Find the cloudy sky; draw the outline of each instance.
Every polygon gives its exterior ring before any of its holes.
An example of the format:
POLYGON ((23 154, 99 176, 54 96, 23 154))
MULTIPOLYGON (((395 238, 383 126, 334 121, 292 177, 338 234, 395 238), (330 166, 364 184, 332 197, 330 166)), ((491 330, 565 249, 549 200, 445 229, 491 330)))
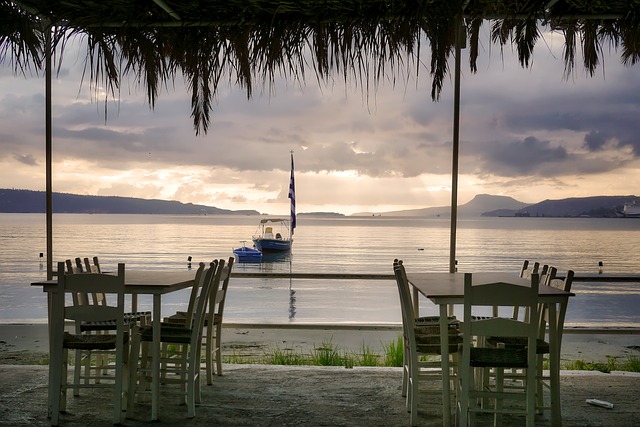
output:
MULTIPOLYGON (((298 212, 328 211, 345 213, 386 211, 450 205, 451 191, 453 78, 447 80, 439 103, 430 100, 431 82, 427 68, 421 68, 419 75, 383 82, 366 96, 358 84, 343 84, 339 75, 327 85, 319 85, 309 71, 306 85, 282 81, 247 100, 244 91, 231 86, 222 89, 217 98, 208 135, 195 136, 190 115, 190 98, 181 79, 162 92, 154 110, 145 103, 145 93, 132 82, 121 90, 118 102, 109 101, 106 122, 103 97, 81 82, 83 56, 67 51, 53 88, 53 188, 56 192, 168 199, 232 209, 254 209, 264 213, 284 214, 288 212, 289 151, 294 150, 298 212)), ((484 41, 477 74, 470 73, 465 52, 462 84, 459 204, 466 203, 477 194, 506 195, 526 203, 570 197, 640 194, 640 67, 623 67, 618 53, 607 51, 594 77, 588 77, 579 62, 571 78, 563 79, 562 38, 549 33, 536 47, 531 69, 521 69, 513 53, 484 41)), ((39 190, 45 189, 44 116, 44 79, 36 76, 14 76, 9 66, 0 67, 0 187, 39 190)), ((423 48, 422 61, 429 64, 428 49, 423 48)))

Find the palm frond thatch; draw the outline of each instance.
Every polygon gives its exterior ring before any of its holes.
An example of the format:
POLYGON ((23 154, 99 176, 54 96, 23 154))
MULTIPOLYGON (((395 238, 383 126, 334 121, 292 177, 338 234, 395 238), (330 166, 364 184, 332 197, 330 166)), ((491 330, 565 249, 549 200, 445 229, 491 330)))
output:
POLYGON ((119 89, 123 75, 132 75, 145 90, 148 102, 154 106, 161 87, 182 73, 192 96, 192 116, 196 133, 207 131, 214 98, 221 83, 239 85, 251 97, 257 83, 268 85, 279 76, 304 82, 306 69, 311 66, 318 81, 327 81, 335 72, 348 82, 356 82, 367 94, 382 79, 394 80, 399 73, 412 67, 419 73, 421 40, 427 39, 431 53, 429 70, 432 80, 432 99, 439 99, 448 70, 448 59, 454 50, 456 33, 464 21, 470 50, 470 68, 475 73, 480 29, 485 20, 492 20, 492 39, 501 46, 515 45, 520 65, 530 67, 534 47, 540 36, 540 25, 547 25, 565 35, 565 74, 570 75, 575 65, 577 48, 581 47, 584 66, 591 75, 600 64, 604 46, 608 45, 620 50, 623 64, 634 65, 640 60, 640 0, 306 0, 286 1, 256 0, 144 0, 76 1, 54 0, 0 0, 0 63, 10 63, 16 72, 42 68, 46 33, 54 29, 53 44, 60 52, 70 37, 81 35, 87 47, 86 72, 91 83, 106 86, 112 95, 119 89))

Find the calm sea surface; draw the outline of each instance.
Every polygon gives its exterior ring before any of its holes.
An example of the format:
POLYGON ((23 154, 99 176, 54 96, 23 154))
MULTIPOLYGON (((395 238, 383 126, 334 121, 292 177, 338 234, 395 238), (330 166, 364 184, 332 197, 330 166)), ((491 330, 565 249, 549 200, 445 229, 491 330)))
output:
MULTIPOLYGON (((597 274, 599 261, 604 263, 604 274, 640 274, 640 220, 625 219, 552 218, 476 218, 459 220, 457 254, 459 271, 518 271, 524 258, 557 265, 561 270, 574 269, 577 274, 597 274)), ((148 269, 187 269, 187 258, 191 255, 193 263, 231 256, 233 249, 246 239, 249 245, 260 217, 217 216, 109 215, 55 214, 54 219, 54 262, 69 258, 98 256, 104 269, 114 269, 118 262, 126 262, 127 268, 148 269)), ((393 258, 402 258, 407 268, 416 271, 448 271, 449 243, 449 219, 406 219, 379 217, 353 218, 312 218, 300 216, 292 253, 283 258, 267 259, 260 264, 236 264, 235 271, 296 272, 392 273, 391 267, 393 258)), ((397 291, 393 281, 271 279, 232 279, 224 318, 231 322, 292 323, 332 322, 337 323, 400 323, 400 315, 397 291)), ((30 286, 31 282, 46 279, 46 259, 39 256, 46 248, 45 216, 41 214, 0 214, 0 323, 28 322, 46 323, 46 297, 40 288, 30 286)), ((572 285, 577 297, 570 300, 566 324, 640 326, 640 283, 578 283, 572 285)), ((163 297, 163 313, 168 314, 183 306, 188 297, 188 290, 163 297)), ((421 304, 423 314, 437 314, 436 308, 426 301, 421 304)), ((141 309, 150 309, 152 300, 141 297, 141 309)))

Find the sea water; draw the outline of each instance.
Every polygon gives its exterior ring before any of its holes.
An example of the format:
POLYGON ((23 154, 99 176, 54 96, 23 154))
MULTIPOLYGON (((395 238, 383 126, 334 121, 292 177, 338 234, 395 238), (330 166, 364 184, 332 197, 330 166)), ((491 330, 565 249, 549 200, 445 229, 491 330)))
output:
MULTIPOLYGON (((570 268, 578 275, 598 274, 600 261, 605 274, 640 274, 640 220, 615 218, 479 218, 458 219, 456 255, 459 271, 518 271, 524 258, 558 266, 561 274, 570 268)), ((53 261, 98 256, 104 269, 115 269, 118 261, 133 269, 189 269, 188 258, 195 269, 197 263, 232 256, 232 248, 251 244, 260 216, 210 216, 55 214, 53 218, 53 261)), ((392 273, 392 260, 399 257, 413 271, 449 271, 450 220, 443 218, 341 217, 319 218, 300 215, 291 254, 264 258, 260 264, 235 264, 234 271, 329 273, 392 273)), ((400 323, 400 308, 395 283, 390 280, 259 279, 233 278, 230 286, 225 313, 226 321, 241 323, 400 323)), ((0 214, 0 323, 46 323, 46 297, 41 288, 29 284, 46 278, 46 222, 43 214, 0 214)), ((640 283, 575 282, 572 289, 577 295, 570 300, 566 323, 570 325, 597 326, 640 326, 640 283)), ((188 290, 163 296, 163 315, 184 307, 188 297, 188 290)), ((421 315, 437 314, 437 309, 428 301, 422 301, 421 315)), ((151 309, 151 299, 142 295, 139 302, 141 309, 151 309)))

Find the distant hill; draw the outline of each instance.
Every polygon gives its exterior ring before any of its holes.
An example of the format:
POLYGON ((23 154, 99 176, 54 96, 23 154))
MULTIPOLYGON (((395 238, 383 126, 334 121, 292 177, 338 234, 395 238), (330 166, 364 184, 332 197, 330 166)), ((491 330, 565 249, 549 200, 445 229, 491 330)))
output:
POLYGON ((622 210, 625 204, 636 204, 640 203, 640 197, 631 195, 629 196, 599 196, 579 198, 570 198, 558 200, 546 200, 529 206, 510 215, 506 212, 486 212, 484 216, 513 216, 517 213, 521 215, 526 214, 529 216, 546 217, 617 217, 622 210))
MULTIPOLYGON (((476 196, 469 202, 458 207, 458 217, 475 217, 479 216, 500 217, 528 216, 547 217, 617 217, 622 210, 625 204, 640 204, 640 197, 634 196, 597 196, 581 198, 570 198, 558 200, 547 200, 531 205, 520 202, 510 197, 481 194, 476 196)), ((448 218, 450 214, 450 206, 444 206, 400 211, 380 212, 366 212, 354 214, 353 216, 370 216, 421 217, 425 218, 442 217, 448 218)))
MULTIPOLYGON (((507 196, 500 196, 481 194, 475 196, 472 200, 465 204, 458 206, 458 216, 465 217, 481 216, 484 212, 500 209, 505 209, 513 212, 528 206, 528 205, 507 196)), ((406 217, 450 217, 450 206, 443 206, 441 207, 433 207, 398 211, 380 212, 376 212, 375 215, 406 217)), ((354 216, 371 216, 375 213, 369 212, 364 212, 351 215, 354 216)))
MULTIPOLYGON (((113 196, 94 196, 59 193, 52 193, 53 213, 97 213, 120 214, 200 214, 215 215, 219 214, 236 215, 259 215, 259 211, 251 210, 227 210, 209 206, 171 201, 113 196)), ((0 189, 0 212, 9 213, 46 213, 46 193, 42 191, 7 189, 0 189)))

